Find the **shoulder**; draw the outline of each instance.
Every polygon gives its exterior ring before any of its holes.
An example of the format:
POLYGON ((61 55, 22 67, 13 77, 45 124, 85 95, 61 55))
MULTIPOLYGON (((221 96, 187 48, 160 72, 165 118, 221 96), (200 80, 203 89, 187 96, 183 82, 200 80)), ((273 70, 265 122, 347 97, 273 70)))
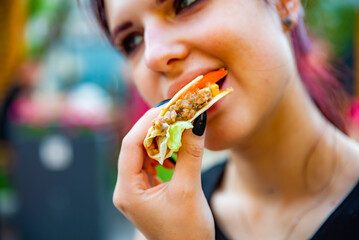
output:
POLYGON ((315 236, 312 240, 327 239, 359 239, 359 230, 358 226, 359 222, 359 180, 355 187, 342 203, 338 206, 324 225, 320 228, 315 236))
MULTIPOLYGON (((329 217, 321 227, 315 236, 312 240, 327 239, 359 239, 359 179, 359 145, 356 141, 341 133, 340 132, 337 148, 337 154, 334 155, 338 165, 336 169, 337 178, 333 183, 333 188, 327 202, 327 205, 334 206, 329 217)), ((326 205, 323 201, 322 206, 326 205)))
POLYGON ((204 193, 207 200, 209 201, 210 198, 215 189, 218 187, 221 181, 227 161, 223 161, 215 165, 202 173, 201 177, 202 187, 204 193))

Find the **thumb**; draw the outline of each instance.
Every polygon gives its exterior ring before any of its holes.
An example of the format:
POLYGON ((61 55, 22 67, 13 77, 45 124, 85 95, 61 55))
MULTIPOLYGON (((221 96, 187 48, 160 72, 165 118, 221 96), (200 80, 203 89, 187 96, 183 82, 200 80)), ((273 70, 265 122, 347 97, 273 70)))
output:
POLYGON ((194 126, 192 130, 185 130, 182 137, 182 146, 179 151, 176 165, 174 174, 172 179, 174 184, 178 183, 183 186, 188 184, 193 186, 198 184, 199 188, 201 183, 201 166, 204 147, 204 131, 205 131, 207 116, 205 111, 200 116, 196 118, 194 122, 194 126))

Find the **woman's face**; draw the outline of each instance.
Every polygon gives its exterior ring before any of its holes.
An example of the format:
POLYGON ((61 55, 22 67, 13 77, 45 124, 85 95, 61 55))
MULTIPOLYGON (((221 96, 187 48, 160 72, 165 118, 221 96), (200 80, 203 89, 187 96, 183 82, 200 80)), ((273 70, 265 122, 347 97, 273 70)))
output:
POLYGON ((222 67, 228 69, 228 75, 223 86, 232 86, 235 92, 223 99, 207 112, 208 116, 206 142, 206 147, 213 150, 219 150, 231 147, 253 134, 265 120, 272 113, 284 95, 295 68, 294 62, 287 36, 283 31, 279 18, 274 7, 262 0, 105 0, 106 10, 110 30, 115 44, 124 53, 131 64, 136 85, 144 98, 152 105, 171 97, 182 87, 197 76, 222 67))

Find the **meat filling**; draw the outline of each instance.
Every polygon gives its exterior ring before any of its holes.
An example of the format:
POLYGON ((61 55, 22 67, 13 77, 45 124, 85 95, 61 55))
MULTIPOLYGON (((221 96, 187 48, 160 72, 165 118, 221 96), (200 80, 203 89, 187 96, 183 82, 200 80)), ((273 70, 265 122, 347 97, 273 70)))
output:
POLYGON ((177 100, 167 111, 164 116, 160 116, 152 121, 152 126, 157 129, 164 131, 167 129, 166 124, 170 125, 178 121, 187 121, 191 119, 195 116, 196 112, 203 108, 207 103, 213 99, 213 97, 219 93, 218 84, 212 84, 204 88, 196 91, 197 92, 192 92, 188 93, 182 98, 177 100))

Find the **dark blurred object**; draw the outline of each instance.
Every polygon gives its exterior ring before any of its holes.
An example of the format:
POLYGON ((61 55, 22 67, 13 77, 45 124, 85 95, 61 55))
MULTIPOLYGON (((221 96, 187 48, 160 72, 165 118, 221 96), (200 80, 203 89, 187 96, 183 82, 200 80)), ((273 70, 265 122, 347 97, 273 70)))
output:
POLYGON ((13 104, 22 96, 27 94, 30 90, 32 86, 38 79, 38 74, 41 65, 35 62, 27 62, 22 64, 13 78, 8 90, 6 91, 1 103, 0 114, 0 224, 0 238, 9 239, 14 239, 10 236, 15 233, 11 232, 10 220, 14 213, 14 207, 15 205, 13 197, 13 186, 11 180, 12 176, 12 172, 10 169, 11 161, 12 161, 9 149, 11 144, 10 137, 10 129, 12 110, 13 104))
POLYGON ((9 127, 8 129, 9 125, 8 113, 10 108, 12 104, 17 98, 19 95, 21 91, 21 86, 16 86, 11 87, 10 91, 7 94, 3 101, 0 111, 0 140, 4 145, 6 140, 7 142, 9 138, 9 132, 8 134, 9 127))
POLYGON ((109 128, 96 131, 78 128, 54 128, 40 129, 24 126, 13 126, 12 138, 14 155, 14 185, 16 186, 19 203, 17 223, 18 234, 21 240, 77 240, 81 239, 92 240, 106 239, 108 234, 109 216, 112 205, 112 189, 110 178, 109 161, 116 158, 118 142, 116 129, 109 128))
POLYGON ((0 141, 7 142, 9 139, 9 127, 10 121, 9 117, 13 103, 20 97, 27 94, 32 88, 40 78, 39 76, 42 68, 41 62, 35 61, 29 61, 22 64, 14 75, 13 80, 9 87, 9 89, 6 93, 3 100, 2 107, 0 110, 0 141))

